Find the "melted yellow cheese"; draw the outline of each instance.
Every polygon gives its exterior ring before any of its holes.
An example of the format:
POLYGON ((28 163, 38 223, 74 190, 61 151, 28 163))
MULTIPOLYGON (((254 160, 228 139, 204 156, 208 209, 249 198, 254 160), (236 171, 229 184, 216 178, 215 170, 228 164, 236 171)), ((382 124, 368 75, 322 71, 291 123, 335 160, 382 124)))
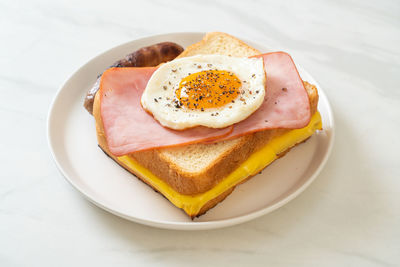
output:
POLYGON ((183 209, 188 215, 196 215, 206 203, 247 178, 248 177, 256 174, 276 159, 280 153, 310 137, 315 131, 322 128, 322 124, 320 115, 317 111, 312 117, 310 122, 306 127, 289 131, 272 139, 269 143, 259 150, 254 153, 234 171, 213 188, 203 193, 195 195, 183 195, 176 191, 166 183, 136 161, 132 157, 126 156, 117 157, 118 159, 150 184, 158 191, 164 195, 168 199, 176 206, 183 209))

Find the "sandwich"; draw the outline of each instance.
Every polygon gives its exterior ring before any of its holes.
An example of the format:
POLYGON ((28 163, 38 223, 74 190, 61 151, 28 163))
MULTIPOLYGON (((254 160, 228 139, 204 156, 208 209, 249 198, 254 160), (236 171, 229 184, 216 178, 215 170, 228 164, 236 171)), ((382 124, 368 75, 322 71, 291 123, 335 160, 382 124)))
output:
POLYGON ((158 192, 192 218, 202 215, 222 201, 239 185, 256 175, 274 161, 283 156, 292 148, 307 140, 318 130, 322 129, 321 117, 317 109, 318 93, 315 86, 301 79, 290 56, 283 52, 263 54, 235 37, 219 32, 207 33, 203 40, 188 47, 174 59, 157 67, 143 67, 111 68, 105 71, 101 77, 99 90, 95 95, 93 103, 93 114, 96 124, 96 131, 99 147, 118 164, 158 192), (207 90, 207 94, 199 95, 202 89, 207 90))

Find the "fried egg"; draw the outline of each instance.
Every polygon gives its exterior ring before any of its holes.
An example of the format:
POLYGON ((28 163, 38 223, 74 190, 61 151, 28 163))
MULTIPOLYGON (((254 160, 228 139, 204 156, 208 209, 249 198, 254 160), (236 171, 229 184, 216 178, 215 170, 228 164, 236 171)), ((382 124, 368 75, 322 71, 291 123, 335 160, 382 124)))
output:
POLYGON ((180 58, 164 64, 157 69, 149 80, 141 98, 142 107, 164 126, 172 129, 181 130, 197 126, 204 126, 212 128, 223 128, 243 120, 249 116, 260 107, 264 100, 266 76, 262 58, 239 58, 220 55, 199 55, 190 57, 180 58))

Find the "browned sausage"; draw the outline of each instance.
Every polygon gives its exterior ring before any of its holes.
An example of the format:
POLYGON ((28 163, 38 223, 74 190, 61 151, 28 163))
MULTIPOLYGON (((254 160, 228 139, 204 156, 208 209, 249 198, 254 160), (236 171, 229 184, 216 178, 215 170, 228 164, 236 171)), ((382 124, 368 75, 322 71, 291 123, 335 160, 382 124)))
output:
MULTIPOLYGON (((134 52, 126 56, 125 58, 118 61, 111 65, 109 68, 114 67, 145 67, 156 66, 162 63, 170 61, 177 57, 184 50, 181 46, 175 43, 171 42, 164 42, 141 48, 134 52)), ((92 88, 88 91, 84 102, 84 106, 90 114, 93 114, 93 104, 95 95, 99 88, 101 74, 100 74, 92 88)))

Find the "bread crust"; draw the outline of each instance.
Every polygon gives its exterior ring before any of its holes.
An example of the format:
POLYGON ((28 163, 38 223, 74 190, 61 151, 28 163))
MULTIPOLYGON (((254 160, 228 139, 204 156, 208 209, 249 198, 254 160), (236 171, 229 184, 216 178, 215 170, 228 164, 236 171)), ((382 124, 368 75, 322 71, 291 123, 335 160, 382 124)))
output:
MULTIPOLYGON (((208 45, 218 43, 221 45, 225 45, 234 43, 235 48, 242 50, 240 54, 236 54, 230 49, 224 49, 222 46, 220 50, 224 55, 242 57, 248 57, 256 55, 261 54, 261 52, 254 48, 246 44, 246 43, 239 39, 226 33, 220 32, 209 32, 204 36, 202 40, 198 42, 187 47, 177 58, 187 57, 190 56, 202 54, 215 54, 216 51, 210 49, 208 45), (245 54, 242 53, 245 51, 245 54)), ((214 47, 218 48, 218 44, 214 47)))

